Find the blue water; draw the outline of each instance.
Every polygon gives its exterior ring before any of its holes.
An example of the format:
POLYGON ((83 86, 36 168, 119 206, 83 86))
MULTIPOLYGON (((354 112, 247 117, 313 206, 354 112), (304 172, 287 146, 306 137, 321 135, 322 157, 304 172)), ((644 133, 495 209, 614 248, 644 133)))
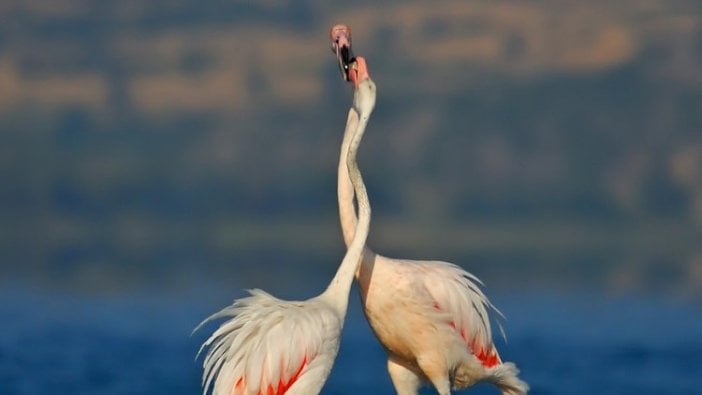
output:
MULTIPOLYGON (((201 366, 194 358, 198 348, 213 326, 191 336, 190 331, 203 318, 241 293, 205 290, 155 294, 135 293, 127 295, 97 296, 17 287, 0 291, 0 394, 199 394, 201 366)), ((702 303, 647 296, 607 298, 600 295, 549 293, 519 295, 499 293, 492 298, 509 319, 505 323, 509 342, 499 342, 503 358, 517 363, 534 394, 702 394, 702 303)), ((394 394, 385 370, 384 355, 372 336, 362 316, 354 292, 338 360, 323 394, 394 394)), ((492 387, 482 385, 462 393, 498 394, 492 387)))

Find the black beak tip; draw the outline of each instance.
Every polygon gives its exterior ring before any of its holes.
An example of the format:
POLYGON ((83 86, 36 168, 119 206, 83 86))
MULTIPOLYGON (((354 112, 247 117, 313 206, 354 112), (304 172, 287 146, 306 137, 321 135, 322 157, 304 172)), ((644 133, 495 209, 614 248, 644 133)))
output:
POLYGON ((350 66, 355 60, 351 48, 345 45, 339 47, 337 42, 336 53, 342 77, 345 81, 349 81, 349 74, 348 76, 350 66))

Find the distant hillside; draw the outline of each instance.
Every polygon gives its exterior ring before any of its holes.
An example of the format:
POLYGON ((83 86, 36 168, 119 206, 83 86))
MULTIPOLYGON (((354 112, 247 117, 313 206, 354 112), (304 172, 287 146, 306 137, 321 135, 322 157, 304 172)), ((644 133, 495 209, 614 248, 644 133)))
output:
MULTIPOLYGON (((702 166, 702 6, 695 0, 548 1, 396 1, 333 6, 324 1, 261 2, 20 0, 0 3, 0 195, 3 256, 7 271, 86 273, 86 267, 101 267, 100 272, 135 270, 172 262, 182 269, 196 260, 225 269, 232 255, 252 246, 246 231, 252 223, 274 232, 286 221, 330 238, 325 246, 314 242, 318 257, 337 254, 334 191, 336 157, 350 92, 339 79, 327 41, 327 28, 340 20, 352 25, 357 53, 367 55, 379 92, 378 106, 360 156, 375 208, 374 226, 393 231, 373 233, 375 243, 401 252, 416 226, 428 252, 450 251, 461 258, 479 255, 482 270, 489 274, 493 263, 533 268, 530 275, 543 281, 560 265, 581 265, 597 284, 612 282, 614 288, 654 283, 659 277, 694 288, 701 284, 702 166), (489 236, 480 239, 472 230, 482 225, 489 236), (467 240, 441 235, 443 226, 467 240), (578 236, 557 238, 571 229, 578 236)), ((302 237, 294 227, 271 238, 281 244, 286 235, 302 237)), ((579 281, 579 269, 559 276, 579 281)))

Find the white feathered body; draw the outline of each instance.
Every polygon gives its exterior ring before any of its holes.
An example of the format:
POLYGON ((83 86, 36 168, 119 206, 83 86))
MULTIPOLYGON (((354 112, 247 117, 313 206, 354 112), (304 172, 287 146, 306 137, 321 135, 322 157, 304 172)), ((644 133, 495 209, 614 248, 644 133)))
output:
POLYGON ((338 352, 343 319, 326 301, 319 297, 300 302, 280 300, 261 290, 252 290, 250 296, 237 300, 230 306, 211 316, 208 320, 229 317, 201 347, 208 348, 204 363, 205 392, 213 382, 212 395, 260 395, 277 394, 296 395, 320 393, 338 352))
MULTIPOLYGON (((517 377, 518 371, 514 364, 502 362, 493 343, 489 310, 499 313, 480 289, 480 280, 457 265, 448 262, 398 259, 381 256, 366 246, 356 275, 366 317, 377 338, 389 354, 389 370, 399 395, 413 395, 417 393, 417 379, 429 381, 440 391, 448 392, 448 384, 455 388, 465 388, 479 381, 492 382, 500 387, 505 394, 525 394, 529 386, 517 377)), ((354 192, 345 167, 347 146, 359 120, 358 115, 352 108, 349 112, 341 150, 338 172, 338 192, 340 220, 345 242, 350 243, 355 233, 357 219, 354 204, 354 192)))
POLYGON ((501 365, 501 360, 493 344, 488 309, 493 307, 477 286, 477 279, 456 265, 439 261, 419 261, 394 259, 372 254, 369 258, 373 260, 373 264, 364 266, 358 273, 358 281, 365 313, 369 323, 380 342, 392 358, 427 381, 427 370, 439 372, 451 372, 450 380, 453 387, 464 388, 480 380, 489 380, 490 368, 501 365))
MULTIPOLYGON (((375 257, 383 263, 374 265, 372 274, 363 270, 358 277, 364 309, 370 324, 388 351, 408 360, 412 359, 419 345, 405 346, 420 342, 419 338, 432 339, 433 346, 443 350, 462 341, 452 326, 453 316, 450 311, 456 304, 467 303, 472 310, 471 301, 465 300, 455 300, 449 305, 450 298, 440 298, 448 302, 442 307, 433 293, 437 289, 429 286, 435 276, 440 275, 439 271, 450 272, 451 267, 444 268, 414 261, 388 259, 381 256, 375 257), (397 325, 403 322, 408 325, 397 325)), ((490 337, 484 334, 485 328, 482 323, 469 322, 474 318, 468 315, 466 324, 482 335, 482 344, 489 343, 490 337)), ((478 301, 480 310, 476 315, 485 312, 482 301, 478 301)), ((446 293, 440 296, 453 296, 446 293)))

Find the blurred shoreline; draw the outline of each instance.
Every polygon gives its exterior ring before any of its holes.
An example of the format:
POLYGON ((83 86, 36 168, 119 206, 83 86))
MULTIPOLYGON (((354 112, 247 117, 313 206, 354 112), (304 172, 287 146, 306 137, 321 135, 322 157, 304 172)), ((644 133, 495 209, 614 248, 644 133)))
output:
MULTIPOLYGON (((477 275, 490 286, 528 290, 559 289, 599 289, 610 293, 651 292, 675 295, 700 296, 699 261, 684 259, 699 249, 700 232, 696 225, 667 222, 639 224, 574 223, 570 221, 473 222, 462 226, 432 223, 413 223, 382 218, 375 221, 369 246, 382 254, 402 258, 447 260, 458 264, 477 275)), ((55 285, 60 288, 100 291, 149 288, 164 289, 188 288, 199 283, 234 281, 232 288, 280 287, 281 277, 304 289, 306 283, 322 281, 333 274, 344 253, 337 222, 287 218, 278 220, 208 223, 207 231, 202 227, 184 228, 175 223, 163 223, 135 234, 130 226, 123 232, 111 233, 109 240, 97 229, 85 224, 68 226, 73 232, 64 232, 58 243, 64 247, 53 250, 34 250, 30 260, 19 256, 12 259, 44 263, 33 267, 26 263, 23 267, 3 266, 0 273, 6 280, 17 276, 35 284, 55 285), (118 251, 115 255, 95 250, 95 245, 106 251, 118 251), (118 267, 112 262, 117 256, 120 260, 118 267)), ((10 243, 21 242, 8 237, 10 243)))

